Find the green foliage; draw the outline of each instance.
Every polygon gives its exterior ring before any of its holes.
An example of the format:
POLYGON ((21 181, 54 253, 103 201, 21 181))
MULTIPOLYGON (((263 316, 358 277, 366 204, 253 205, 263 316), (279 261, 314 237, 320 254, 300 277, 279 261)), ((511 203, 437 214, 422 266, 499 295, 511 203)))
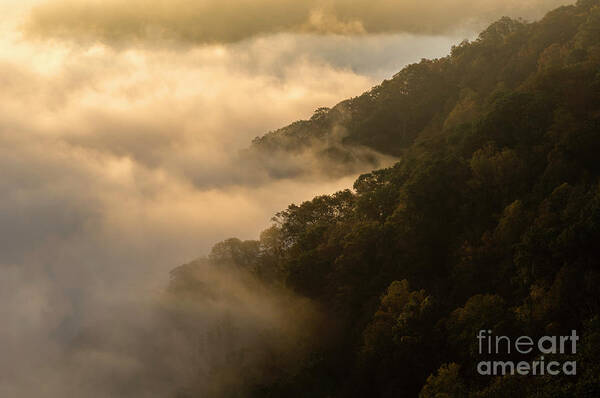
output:
POLYGON ((461 366, 455 363, 451 363, 449 364, 445 364, 440 367, 437 373, 429 376, 426 383, 420 393, 418 398, 463 398, 467 396, 465 387, 459 372, 461 366))
POLYGON ((430 328, 437 315, 437 306, 432 297, 427 295, 423 289, 416 291, 411 291, 407 280, 392 282, 386 293, 381 299, 379 307, 363 334, 364 342, 361 351, 361 365, 368 377, 376 381, 371 389, 371 394, 376 391, 385 396, 395 396, 401 393, 409 393, 416 394, 420 388, 420 384, 413 382, 426 376, 430 365, 436 357, 431 345, 438 338, 430 328))

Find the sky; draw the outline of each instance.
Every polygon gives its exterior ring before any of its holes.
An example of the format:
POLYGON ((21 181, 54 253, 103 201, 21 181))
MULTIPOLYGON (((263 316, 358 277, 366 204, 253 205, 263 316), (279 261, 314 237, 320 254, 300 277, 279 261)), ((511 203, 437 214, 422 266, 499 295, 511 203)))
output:
MULTIPOLYGON (((503 14, 533 20, 563 2, 551 0, 445 0, 439 1, 345 0, 143 0, 21 0, 0 0, 0 143, 0 397, 108 396, 107 385, 122 385, 131 374, 150 379, 155 369, 145 369, 139 349, 124 353, 120 347, 150 328, 164 328, 153 310, 172 268, 206 254, 213 244, 228 237, 256 238, 274 213, 292 203, 350 187, 356 175, 333 178, 313 174, 297 178, 254 178, 254 169, 241 170, 235 155, 255 137, 299 119, 309 118, 314 110, 360 94, 414 61, 447 55, 452 44, 476 37, 476 32, 503 14), (111 336, 110 342, 78 348, 74 342, 84 329, 96 328, 99 337, 111 336)), ((119 396, 145 397, 165 396, 161 386, 143 383, 120 391, 119 396)), ((229 308, 247 323, 248 310, 229 308)), ((273 323, 284 319, 280 309, 271 311, 273 323)), ((178 374, 180 367, 166 366, 160 372, 178 374)), ((219 310, 210 307, 201 314, 216 314, 219 310)), ((156 346, 173 346, 160 339, 156 346)), ((232 289, 233 297, 246 290, 232 289)))

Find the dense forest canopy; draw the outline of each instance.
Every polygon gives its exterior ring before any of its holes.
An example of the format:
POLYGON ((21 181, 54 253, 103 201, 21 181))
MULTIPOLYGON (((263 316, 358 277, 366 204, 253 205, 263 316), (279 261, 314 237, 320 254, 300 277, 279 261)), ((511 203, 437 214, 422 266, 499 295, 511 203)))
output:
POLYGON ((216 245, 208 258, 173 270, 170 293, 187 300, 191 292, 205 289, 193 271, 209 263, 219 267, 241 268, 273 289, 289 289, 317 305, 322 316, 315 338, 323 342, 310 347, 308 354, 276 367, 286 369, 276 378, 255 378, 245 385, 247 397, 598 397, 600 391, 600 195, 600 0, 579 0, 575 5, 558 8, 533 24, 504 17, 482 32, 477 40, 456 45, 447 57, 413 64, 365 94, 317 111, 312 119, 296 123, 254 140, 252 151, 294 150, 315 140, 325 141, 340 128, 344 132, 335 147, 364 146, 401 159, 394 166, 359 176, 352 189, 321 197, 280 211, 258 241, 227 240, 216 245), (516 376, 480 377, 476 372, 476 334, 481 328, 512 336, 568 335, 574 328, 581 334, 577 376, 516 376))

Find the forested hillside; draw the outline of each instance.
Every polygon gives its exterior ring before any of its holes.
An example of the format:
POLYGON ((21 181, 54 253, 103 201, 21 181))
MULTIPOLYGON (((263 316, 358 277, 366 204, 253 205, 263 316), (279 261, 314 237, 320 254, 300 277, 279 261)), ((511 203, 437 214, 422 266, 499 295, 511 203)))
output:
MULTIPOLYGON (((352 189, 291 206, 275 216, 273 225, 256 241, 230 240, 217 244, 206 261, 219 266, 244 268, 268 285, 285 288, 313 301, 324 315, 316 332, 319 342, 303 359, 277 366, 290 368, 275 379, 258 379, 247 387, 249 397, 599 397, 600 389, 600 159, 600 0, 579 0, 576 5, 559 8, 534 24, 504 18, 493 24, 474 41, 455 46, 448 57, 413 64, 365 94, 317 112, 311 120, 296 123, 254 141, 254 150, 266 151, 299 147, 312 140, 323 140, 343 128, 340 144, 365 146, 402 159, 392 167, 360 176, 352 189), (577 376, 484 377, 477 375, 477 333, 481 328, 512 336, 568 335, 573 328, 580 332, 577 376)), ((174 270, 171 291, 184 297, 196 288, 193 269, 203 266, 201 260, 174 270)))

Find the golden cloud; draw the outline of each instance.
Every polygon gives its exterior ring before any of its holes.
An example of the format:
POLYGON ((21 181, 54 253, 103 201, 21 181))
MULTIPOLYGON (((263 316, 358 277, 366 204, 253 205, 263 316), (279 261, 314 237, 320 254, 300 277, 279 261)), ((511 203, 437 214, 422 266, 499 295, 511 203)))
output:
POLYGON ((422 34, 444 34, 460 29, 476 29, 496 18, 506 15, 529 19, 539 17, 545 12, 565 2, 565 0, 448 0, 429 1, 409 0, 400 1, 382 0, 238 0, 225 2, 213 0, 133 0, 129 1, 113 0, 51 0, 37 6, 30 15, 27 30, 30 35, 41 37, 57 37, 81 40, 99 40, 115 43, 134 40, 173 40, 179 42, 203 43, 210 42, 234 42, 250 37, 281 32, 305 32, 325 34, 374 34, 403 32, 422 34))

